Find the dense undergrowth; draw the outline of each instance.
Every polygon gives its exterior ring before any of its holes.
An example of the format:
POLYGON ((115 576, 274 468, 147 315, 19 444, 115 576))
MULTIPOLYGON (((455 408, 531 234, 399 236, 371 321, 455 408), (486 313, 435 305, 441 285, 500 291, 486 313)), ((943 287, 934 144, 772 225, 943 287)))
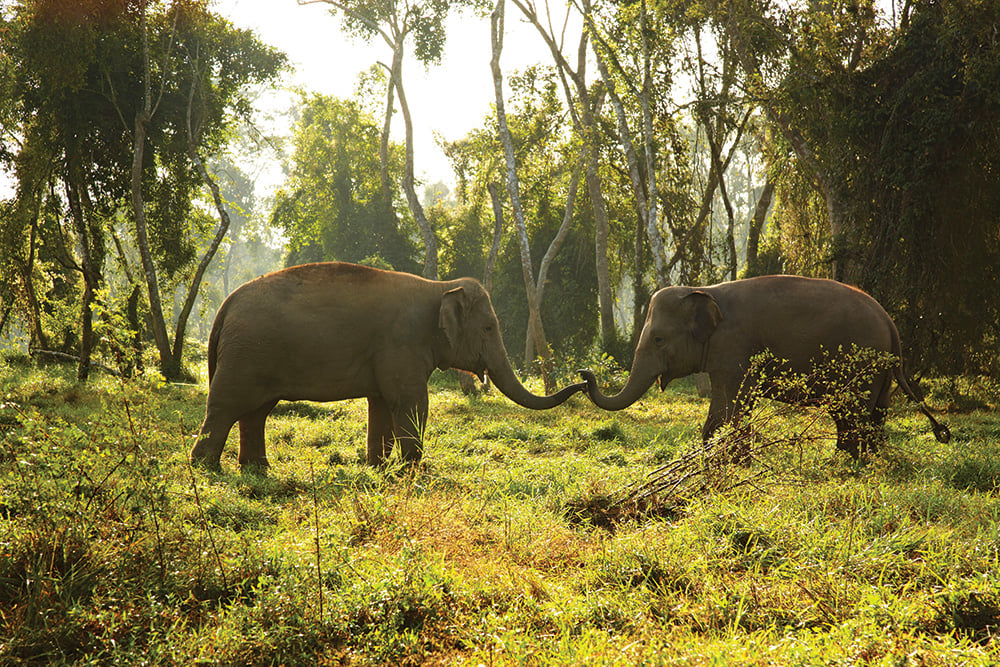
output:
MULTIPOLYGON (((938 445, 917 411, 900 404, 889 414, 889 440, 876 457, 858 463, 836 451, 830 438, 804 436, 729 474, 771 471, 744 484, 718 484, 664 508, 653 498, 631 511, 610 512, 627 488, 694 447, 708 404, 683 382, 620 413, 604 413, 579 396, 552 412, 526 412, 498 394, 467 398, 448 375, 434 377, 424 463, 417 470, 363 466, 365 407, 362 401, 282 405, 269 420, 268 445, 272 468, 267 476, 239 474, 234 429, 218 475, 190 469, 186 459, 204 409, 204 387, 100 379, 77 386, 70 370, 9 358, 0 371, 0 664, 479 664, 988 665, 1000 661, 996 637, 1000 616, 1000 418, 990 384, 940 383, 930 401, 950 408, 951 443, 938 445)), ((766 429, 795 429, 795 417, 777 413, 766 429)), ((809 429, 831 429, 821 418, 809 417, 809 429)))

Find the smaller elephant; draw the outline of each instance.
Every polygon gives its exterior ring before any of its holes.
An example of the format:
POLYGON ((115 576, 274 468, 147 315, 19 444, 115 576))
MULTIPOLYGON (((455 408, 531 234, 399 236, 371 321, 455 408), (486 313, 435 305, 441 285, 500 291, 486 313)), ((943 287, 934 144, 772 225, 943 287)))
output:
POLYGON ((478 281, 470 278, 438 282, 409 274, 335 262, 295 266, 259 277, 237 288, 219 308, 208 342, 209 391, 204 422, 190 456, 193 463, 217 469, 228 434, 238 420, 240 427, 239 463, 243 467, 266 467, 265 419, 280 400, 330 401, 366 397, 368 404, 367 463, 381 465, 397 441, 403 459, 414 463, 422 457, 422 439, 428 411, 428 380, 434 369, 456 368, 476 374, 482 382, 487 372, 494 386, 519 405, 537 410, 556 407, 586 386, 581 382, 548 396, 534 395, 519 382, 509 362, 489 295, 478 281))
POLYGON ((628 381, 618 394, 608 397, 599 390, 592 370, 580 370, 592 402, 606 410, 621 410, 638 400, 658 378, 661 391, 672 380, 701 372, 709 374, 712 397, 702 436, 706 443, 723 423, 736 422, 761 395, 788 403, 811 403, 830 394, 820 384, 809 389, 812 393, 787 394, 764 373, 762 377, 747 374, 756 355, 767 352, 780 362, 770 372, 805 374, 814 371, 827 351, 866 349, 893 354, 893 368, 878 371, 858 398, 861 410, 830 407, 837 430, 837 447, 854 456, 875 450, 883 436, 893 377, 908 398, 917 403, 930 421, 939 442, 950 440, 949 428, 937 422, 908 385, 901 368, 899 333, 888 314, 872 297, 858 289, 830 280, 781 275, 745 279, 702 288, 678 286, 664 288, 653 294, 636 349, 628 381))

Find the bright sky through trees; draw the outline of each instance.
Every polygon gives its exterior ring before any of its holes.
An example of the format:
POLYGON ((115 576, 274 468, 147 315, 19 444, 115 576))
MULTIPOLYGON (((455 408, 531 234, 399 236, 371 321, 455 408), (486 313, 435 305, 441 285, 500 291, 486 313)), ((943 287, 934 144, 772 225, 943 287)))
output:
MULTIPOLYGON (((435 133, 449 140, 459 139, 478 126, 489 112, 493 97, 493 84, 489 69, 490 53, 489 20, 468 15, 453 15, 449 20, 448 39, 441 64, 427 69, 410 57, 404 67, 408 95, 415 128, 415 159, 417 176, 427 184, 440 181, 451 182, 453 177, 446 158, 434 141, 435 133)), ((390 62, 391 54, 387 46, 377 40, 367 43, 350 38, 341 31, 339 18, 330 14, 330 6, 323 4, 300 6, 293 0, 220 0, 214 5, 215 11, 226 16, 237 26, 252 29, 262 41, 285 52, 296 69, 286 82, 290 86, 300 86, 311 91, 346 98, 355 95, 359 74, 376 62, 390 62)), ((530 64, 549 61, 548 52, 533 30, 522 21, 508 21, 502 65, 506 70, 520 69, 530 64)), ((292 98, 285 94, 270 98, 276 104, 289 104, 292 98)), ((402 122, 394 120, 394 137, 402 142, 402 122)), ((287 131, 282 128, 274 128, 281 135, 287 131)))

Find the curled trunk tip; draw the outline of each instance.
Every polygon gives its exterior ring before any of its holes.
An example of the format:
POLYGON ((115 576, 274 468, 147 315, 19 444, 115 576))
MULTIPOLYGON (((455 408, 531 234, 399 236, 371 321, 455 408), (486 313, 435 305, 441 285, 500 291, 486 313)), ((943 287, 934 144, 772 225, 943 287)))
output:
POLYGON ((626 384, 619 393, 612 396, 608 396, 602 393, 598 387, 595 374, 589 369, 582 369, 577 372, 585 382, 587 394, 593 403, 604 410, 615 411, 629 407, 645 394, 656 378, 655 374, 645 379, 633 369, 626 384))

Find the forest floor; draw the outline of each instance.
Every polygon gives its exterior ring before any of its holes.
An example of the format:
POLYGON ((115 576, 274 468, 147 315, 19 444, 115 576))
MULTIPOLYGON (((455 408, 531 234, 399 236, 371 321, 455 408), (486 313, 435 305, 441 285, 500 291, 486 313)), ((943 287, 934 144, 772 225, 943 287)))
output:
POLYGON ((991 665, 1000 662, 1000 428, 996 385, 972 381, 931 383, 930 405, 941 408, 954 436, 948 445, 937 444, 923 416, 900 400, 889 413, 888 441, 875 456, 857 462, 835 450, 831 423, 817 412, 763 406, 754 416, 755 437, 741 466, 701 449, 698 434, 708 405, 690 383, 678 382, 619 413, 604 413, 580 395, 550 412, 527 412, 496 392, 469 398, 448 374, 433 377, 424 462, 414 469, 393 465, 382 471, 364 466, 365 402, 281 404, 268 422, 269 474, 241 474, 236 463, 237 429, 232 432, 219 474, 191 468, 186 459, 204 411, 205 382, 189 386, 99 377, 82 387, 69 368, 3 358, 0 376, 0 664, 274 665, 323 664, 991 665))

